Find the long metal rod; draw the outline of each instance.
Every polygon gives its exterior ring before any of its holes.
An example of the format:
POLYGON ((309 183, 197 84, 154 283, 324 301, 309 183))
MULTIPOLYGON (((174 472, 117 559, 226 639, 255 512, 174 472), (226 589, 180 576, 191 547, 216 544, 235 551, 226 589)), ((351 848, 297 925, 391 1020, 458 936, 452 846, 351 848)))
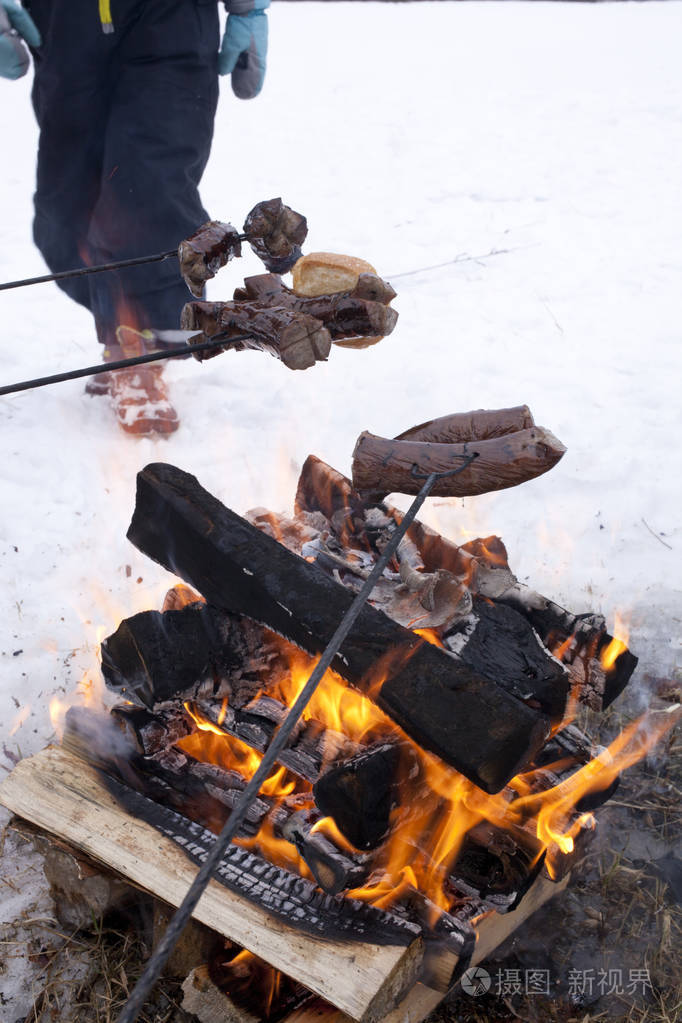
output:
POLYGON ((108 372, 171 358, 175 358, 219 347, 228 347, 230 343, 248 340, 251 335, 228 336, 226 332, 211 336, 211 340, 191 345, 186 343, 167 350, 153 352, 143 355, 74 370, 0 387, 0 396, 102 373, 108 372))
MULTIPOLYGON (((82 267, 35 277, 0 284, 0 291, 77 277, 150 263, 162 261, 169 258, 178 257, 178 247, 164 252, 147 256, 139 257, 86 267, 82 267)), ((248 237, 245 232, 239 235, 239 241, 244 241, 248 237)))
POLYGON ((466 469, 478 455, 474 453, 465 458, 463 465, 449 472, 430 474, 385 548, 369 576, 344 616, 303 689, 275 734, 256 771, 246 786, 211 850, 143 972, 118 1019, 118 1023, 134 1023, 168 958, 229 844, 235 836, 248 810, 270 772, 302 714, 384 570, 436 481, 446 476, 453 476, 466 469))
POLYGON ((162 261, 173 256, 177 257, 178 253, 177 248, 172 250, 154 255, 129 259, 88 267, 84 267, 0 284, 0 291, 60 280, 149 263, 162 261))

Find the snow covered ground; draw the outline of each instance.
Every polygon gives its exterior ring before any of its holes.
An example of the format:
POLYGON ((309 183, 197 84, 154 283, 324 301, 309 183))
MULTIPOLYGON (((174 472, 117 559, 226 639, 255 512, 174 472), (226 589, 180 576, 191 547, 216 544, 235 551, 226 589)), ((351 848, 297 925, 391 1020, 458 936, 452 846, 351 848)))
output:
MULTIPOLYGON (((1 497, 0 767, 41 747, 53 736, 47 709, 52 695, 69 693, 96 664, 97 630, 112 631, 122 616, 158 604, 170 578, 126 543, 125 534, 133 505, 135 473, 149 461, 168 460, 197 475, 201 482, 239 512, 256 505, 290 509, 299 466, 310 451, 347 472, 355 439, 364 428, 389 437, 418 422, 450 412, 528 403, 538 422, 554 431, 569 451, 553 472, 516 490, 464 501, 433 500, 425 517, 455 538, 498 533, 505 539, 516 574, 573 610, 619 611, 629 624, 632 648, 642 656, 639 675, 671 673, 682 665, 681 280, 682 4, 432 3, 411 4, 276 4, 271 13, 271 59, 265 91, 257 102, 239 103, 224 83, 214 146, 202 194, 214 217, 240 223, 255 201, 277 195, 309 217, 308 250, 343 251, 367 258, 397 289, 400 320, 394 335, 368 351, 333 350, 329 363, 296 375, 261 353, 229 354, 200 366, 191 361, 168 370, 183 426, 170 441, 133 440, 120 433, 104 400, 86 397, 79 381, 0 399, 1 497)), ((92 363, 100 356, 88 316, 51 285, 2 294, 3 383, 92 363)), ((0 199, 0 281, 45 272, 29 235, 36 141, 27 82, 0 82, 0 129, 5 151, 0 199)), ((241 277, 260 269, 251 254, 223 271, 210 288, 210 298, 228 298, 241 277)))

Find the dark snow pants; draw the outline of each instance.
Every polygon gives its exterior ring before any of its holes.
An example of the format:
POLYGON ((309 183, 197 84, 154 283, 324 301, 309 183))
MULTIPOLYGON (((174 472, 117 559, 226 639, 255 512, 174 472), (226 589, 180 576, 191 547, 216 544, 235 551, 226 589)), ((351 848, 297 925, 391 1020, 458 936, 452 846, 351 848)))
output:
MULTIPOLYGON (((218 97, 217 57, 219 46, 217 0, 111 0, 114 33, 104 34, 100 20, 98 0, 24 0, 41 32, 43 43, 35 55, 33 102, 40 129, 35 206, 34 239, 52 272, 162 252, 173 248, 209 218, 201 203, 197 189, 209 156, 218 97)), ((92 311, 100 341, 109 343, 118 324, 167 329, 178 327, 180 309, 191 297, 179 275, 176 259, 72 279, 61 284, 69 296, 92 311)))

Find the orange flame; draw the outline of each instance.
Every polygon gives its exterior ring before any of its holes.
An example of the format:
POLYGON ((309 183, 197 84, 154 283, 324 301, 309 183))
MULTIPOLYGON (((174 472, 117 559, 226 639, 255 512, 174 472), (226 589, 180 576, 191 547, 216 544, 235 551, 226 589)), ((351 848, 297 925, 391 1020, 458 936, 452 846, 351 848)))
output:
POLYGON ((600 662, 604 670, 608 672, 612 669, 618 657, 627 649, 629 637, 629 629, 624 619, 620 613, 616 611, 613 633, 613 638, 600 655, 600 662))

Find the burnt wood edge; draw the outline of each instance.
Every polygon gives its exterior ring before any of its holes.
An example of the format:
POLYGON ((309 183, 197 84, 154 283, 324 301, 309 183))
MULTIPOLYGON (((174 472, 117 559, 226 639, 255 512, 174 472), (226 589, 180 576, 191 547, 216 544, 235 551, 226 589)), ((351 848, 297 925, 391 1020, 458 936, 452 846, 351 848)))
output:
MULTIPOLYGON (((236 845, 230 845, 213 876, 216 881, 236 894, 253 902, 287 923, 312 935, 331 940, 355 940, 381 945, 407 947, 423 935, 422 927, 408 920, 360 901, 325 894, 310 881, 274 865, 251 851, 236 845)), ((153 827, 176 844, 194 864, 202 865, 218 836, 202 826, 138 793, 100 768, 95 768, 100 781, 125 810, 153 827)))

